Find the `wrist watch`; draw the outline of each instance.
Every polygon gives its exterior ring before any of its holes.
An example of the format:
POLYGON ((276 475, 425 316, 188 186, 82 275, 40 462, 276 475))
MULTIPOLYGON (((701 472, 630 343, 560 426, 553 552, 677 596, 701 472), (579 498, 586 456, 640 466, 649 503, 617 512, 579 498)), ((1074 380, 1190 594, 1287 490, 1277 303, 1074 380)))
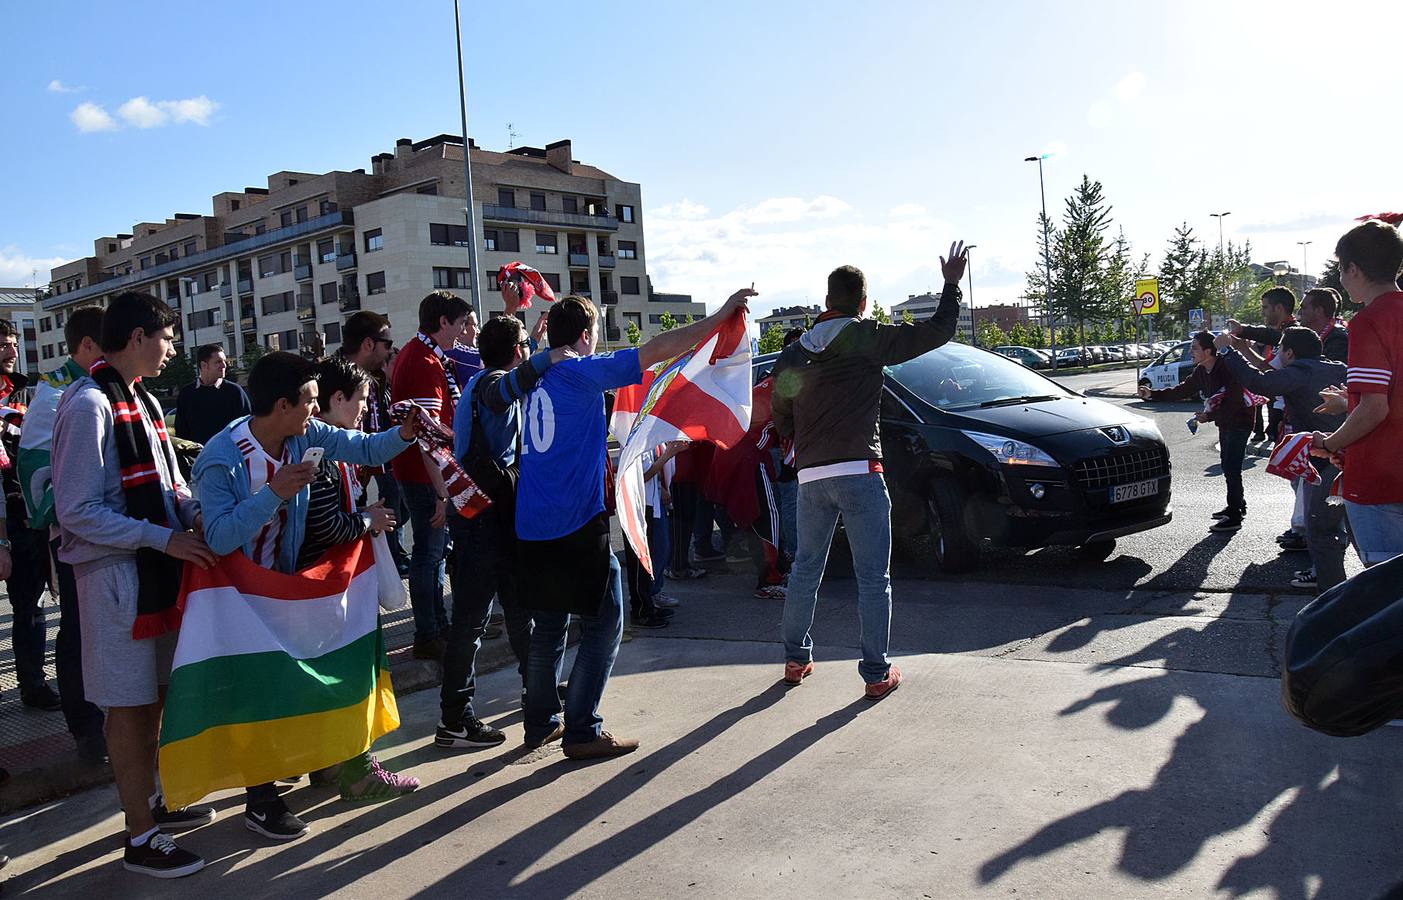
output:
POLYGON ((4 550, 8 551, 12 548, 12 544, 10 540, 6 538, 0 538, 0 550, 4 550))
POLYGON ((369 513, 362 511, 360 515, 365 531, 370 531, 372 526, 372 520, 369 513))

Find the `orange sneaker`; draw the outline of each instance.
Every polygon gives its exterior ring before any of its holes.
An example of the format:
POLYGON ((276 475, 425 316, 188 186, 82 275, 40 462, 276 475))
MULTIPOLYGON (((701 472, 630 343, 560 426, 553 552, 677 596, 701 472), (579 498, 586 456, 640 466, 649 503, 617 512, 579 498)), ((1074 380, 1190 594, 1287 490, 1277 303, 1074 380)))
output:
POLYGON ((865 697, 873 701, 880 700, 898 688, 902 680, 901 670, 895 665, 891 665, 886 678, 879 682, 866 684, 865 697))
POLYGON ((802 680, 812 674, 814 667, 812 661, 802 665, 793 661, 787 661, 785 665, 783 680, 787 685, 798 685, 802 683, 802 680))

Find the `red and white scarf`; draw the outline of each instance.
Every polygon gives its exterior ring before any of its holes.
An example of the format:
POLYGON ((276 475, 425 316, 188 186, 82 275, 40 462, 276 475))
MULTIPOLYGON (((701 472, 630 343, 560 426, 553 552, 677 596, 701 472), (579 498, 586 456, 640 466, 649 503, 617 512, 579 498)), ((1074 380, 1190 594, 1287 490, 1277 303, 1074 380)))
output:
POLYGON ((438 362, 445 375, 449 390, 455 404, 461 400, 461 393, 455 377, 452 361, 447 358, 445 353, 433 339, 421 332, 416 332, 416 338, 430 348, 438 362))

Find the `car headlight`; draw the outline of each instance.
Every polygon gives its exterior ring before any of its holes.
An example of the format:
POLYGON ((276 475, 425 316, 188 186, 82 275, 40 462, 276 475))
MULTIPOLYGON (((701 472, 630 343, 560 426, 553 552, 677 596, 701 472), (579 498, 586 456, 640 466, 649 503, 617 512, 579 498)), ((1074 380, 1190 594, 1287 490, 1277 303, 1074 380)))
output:
POLYGON ((1010 465, 1025 465, 1055 467, 1060 468, 1060 464, 1044 451, 1031 444, 1001 436, 971 431, 962 431, 963 434, 992 454, 999 463, 1010 465))

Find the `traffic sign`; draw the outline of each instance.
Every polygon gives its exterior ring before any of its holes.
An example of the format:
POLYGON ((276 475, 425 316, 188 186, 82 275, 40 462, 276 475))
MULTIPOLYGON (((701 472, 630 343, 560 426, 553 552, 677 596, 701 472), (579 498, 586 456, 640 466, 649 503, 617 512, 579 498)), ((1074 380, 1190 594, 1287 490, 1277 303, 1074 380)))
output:
POLYGON ((1205 320, 1205 311, 1201 308, 1194 308, 1189 311, 1189 323, 1191 329, 1197 331, 1203 328, 1205 320))
POLYGON ((1137 279, 1135 286, 1135 298, 1131 301, 1136 315, 1151 315, 1160 313, 1160 301, 1158 283, 1157 278, 1137 279))

